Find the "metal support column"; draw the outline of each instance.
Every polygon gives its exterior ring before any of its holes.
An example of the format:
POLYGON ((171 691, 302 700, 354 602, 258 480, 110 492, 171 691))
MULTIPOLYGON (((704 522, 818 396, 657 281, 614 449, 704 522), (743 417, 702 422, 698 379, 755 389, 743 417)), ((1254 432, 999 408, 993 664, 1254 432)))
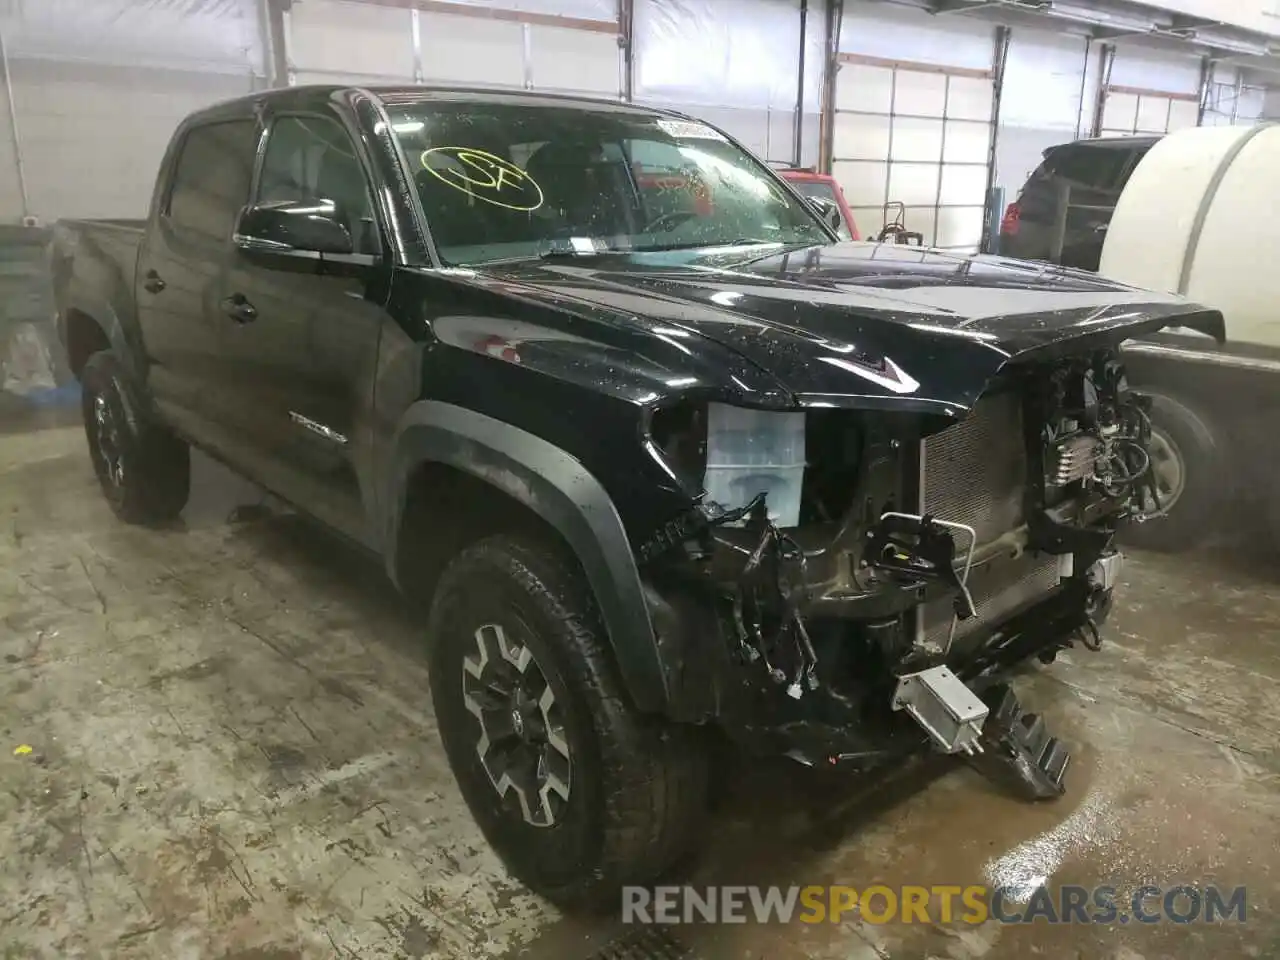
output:
POLYGON ((1081 139, 1084 116, 1084 111, 1088 73, 1088 68, 1094 42, 1092 37, 1086 37, 1084 43, 1084 67, 1081 73, 1081 77, 1075 129, 1075 139, 1081 139))
POLYGON ((1207 56, 1202 58, 1198 94, 1197 126, 1203 126, 1205 117, 1209 109, 1216 70, 1216 62, 1207 56))
POLYGON ((421 15, 419 8, 415 7, 410 11, 413 57, 414 82, 421 85, 425 80, 425 73, 422 42, 421 15))
POLYGON ((993 87, 993 98, 986 187, 984 197, 984 218, 980 250, 987 250, 994 226, 994 217, 992 209, 991 196, 995 186, 1001 105, 1012 30, 1004 25, 997 27, 995 33, 992 67, 993 87))
POLYGON ((802 146, 805 99, 805 82, 808 6, 808 0, 800 0, 800 6, 797 97, 794 120, 792 161, 794 166, 799 167, 802 163, 802 146))
POLYGON ((265 0, 267 9, 268 43, 272 57, 271 78, 272 85, 277 87, 281 86, 292 85, 294 81, 289 55, 288 14, 293 0, 265 0))
POLYGON ((819 170, 827 174, 832 173, 833 157, 834 124, 836 107, 836 87, 839 68, 839 46, 844 10, 844 0, 828 0, 826 23, 826 47, 824 61, 824 79, 820 111, 819 170))
POLYGON ((622 75, 620 87, 621 96, 624 101, 629 102, 633 101, 634 79, 634 35, 635 31, 634 0, 618 0, 619 5, 618 9, 619 27, 618 41, 622 51, 622 75))
POLYGON ((1116 45, 1109 43, 1103 43, 1100 48, 1101 52, 1101 67, 1099 75, 1099 83, 1091 132, 1091 137, 1097 137, 1101 135, 1108 91, 1116 53, 1116 45))
POLYGON ((19 190, 23 221, 26 222, 31 215, 16 108, 6 32, 0 27, 0 65, 2 69, 9 113, 9 129, 14 152, 16 175, 19 190))

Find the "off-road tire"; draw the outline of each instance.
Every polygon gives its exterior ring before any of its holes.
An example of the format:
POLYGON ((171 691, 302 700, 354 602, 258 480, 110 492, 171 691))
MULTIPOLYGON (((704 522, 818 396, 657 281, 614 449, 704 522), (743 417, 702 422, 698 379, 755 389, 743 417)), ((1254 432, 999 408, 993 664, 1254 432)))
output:
POLYGON ((1154 517, 1142 523, 1131 523, 1124 530, 1122 540, 1132 546, 1166 552, 1184 551, 1198 544, 1217 529, 1229 492, 1223 476, 1222 452, 1208 421, 1188 404, 1171 397, 1153 393, 1150 415, 1153 429, 1174 452, 1180 463, 1183 476, 1181 492, 1166 514, 1154 517))
POLYGON ((500 535, 474 543, 451 561, 439 580, 429 620, 430 685, 441 737, 462 794, 486 838, 513 876, 555 904, 572 911, 617 908, 622 885, 651 883, 689 851, 707 810, 708 764, 703 731, 639 713, 623 689, 592 595, 580 571, 558 546, 534 538, 500 535), (475 647, 476 630, 491 622, 522 624, 526 644, 563 709, 564 731, 573 758, 572 784, 564 810, 553 826, 534 826, 505 806, 477 753, 478 720, 464 706, 463 660, 475 647))
POLYGON ((124 367, 111 351, 105 349, 90 356, 81 373, 82 411, 91 460, 103 492, 116 515, 126 522, 138 524, 158 524, 176 517, 187 503, 190 483, 190 457, 188 445, 145 415, 143 407, 124 367), (100 439, 104 428, 99 415, 98 403, 105 404, 105 415, 114 428, 114 451, 122 468, 118 481, 100 439))

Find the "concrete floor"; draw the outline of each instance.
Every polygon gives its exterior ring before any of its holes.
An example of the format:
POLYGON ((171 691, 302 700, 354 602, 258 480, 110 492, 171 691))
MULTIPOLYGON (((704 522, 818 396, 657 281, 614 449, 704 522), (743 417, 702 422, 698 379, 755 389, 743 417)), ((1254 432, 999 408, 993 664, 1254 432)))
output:
MULTIPOLYGON (((201 458, 193 501, 179 526, 161 532, 116 523, 98 493, 77 426, 0 435, 0 957, 297 960, 301 958, 513 958, 579 960, 620 932, 613 924, 565 919, 507 878, 478 835, 451 780, 434 728, 415 619, 371 564, 287 515, 262 509, 256 491, 201 458)), ((854 918, 833 926, 682 928, 674 934, 699 957, 838 960, 1064 957, 1125 959, 1280 956, 1280 596, 1277 567, 1217 554, 1178 559, 1136 557, 1102 653, 1073 653, 1022 680, 1023 699, 1043 709, 1076 752, 1065 799, 1035 806, 1004 798, 969 770, 923 771, 890 782, 817 781, 786 765, 736 770, 691 883, 995 883, 1044 878, 1053 883, 1248 886, 1246 925, 878 926, 854 918)))

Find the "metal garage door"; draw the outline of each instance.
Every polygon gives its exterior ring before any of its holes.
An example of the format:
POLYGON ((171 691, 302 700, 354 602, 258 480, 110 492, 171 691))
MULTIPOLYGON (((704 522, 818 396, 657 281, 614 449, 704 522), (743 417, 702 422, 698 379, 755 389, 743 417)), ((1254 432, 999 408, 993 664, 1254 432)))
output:
POLYGON ((1202 63, 1199 57, 1180 55, 1133 46, 1117 48, 1105 67, 1098 134, 1102 136, 1124 136, 1136 134, 1161 134, 1198 125, 1200 112, 1199 97, 1202 63))
POLYGON ((1110 137, 1138 134, 1161 134, 1198 125, 1199 107, 1197 95, 1110 85, 1104 89, 1105 102, 1103 107, 1101 136, 1110 137))
POLYGON ((1266 95, 1266 88, 1245 83, 1241 75, 1231 79, 1219 79, 1217 72, 1209 85, 1202 125, 1208 126, 1252 125, 1260 121, 1263 114, 1266 95))
POLYGON ((905 205, 905 228, 922 234, 925 244, 961 251, 977 251, 981 243, 992 138, 994 87, 991 71, 941 67, 842 53, 837 81, 832 147, 833 173, 840 182, 865 234, 875 232, 884 221, 885 204, 899 202, 905 205))
POLYGON ((187 114, 222 99, 242 95, 266 83, 254 70, 262 64, 257 11, 252 0, 230 0, 217 4, 126 4, 44 1, 7 5, 2 29, 9 97, 0 97, 0 113, 6 128, 0 147, 0 215, 11 224, 28 215, 46 223, 60 217, 143 217, 147 210, 160 160, 176 125, 187 114))
POLYGON ((579 93, 608 97, 621 96, 622 56, 618 41, 619 25, 616 19, 570 16, 430 0, 420 0, 414 5, 366 0, 302 0, 294 4, 286 23, 291 83, 358 82, 457 83, 466 85, 579 93))

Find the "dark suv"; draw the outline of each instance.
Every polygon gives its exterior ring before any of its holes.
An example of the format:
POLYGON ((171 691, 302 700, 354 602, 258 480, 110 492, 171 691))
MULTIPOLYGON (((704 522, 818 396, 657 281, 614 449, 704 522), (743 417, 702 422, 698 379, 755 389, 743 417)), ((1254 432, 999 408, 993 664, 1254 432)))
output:
POLYGON ((1042 162, 1031 175, 1014 202, 1008 205, 1001 226, 1000 253, 1020 259, 1041 260, 1093 271, 1098 269, 1103 244, 1114 207, 1132 171, 1161 136, 1152 135, 1083 140, 1051 147, 1044 151, 1042 162))

